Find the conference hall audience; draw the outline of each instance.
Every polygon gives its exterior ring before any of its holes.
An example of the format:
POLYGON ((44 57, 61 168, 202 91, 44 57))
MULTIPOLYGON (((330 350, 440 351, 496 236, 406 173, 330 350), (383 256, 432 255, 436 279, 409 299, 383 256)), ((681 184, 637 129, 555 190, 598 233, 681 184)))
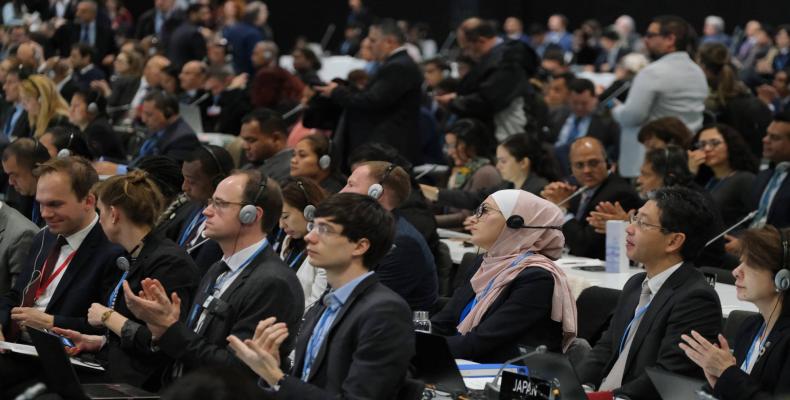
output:
POLYGON ((14 194, 16 202, 13 206, 29 218, 33 223, 40 227, 44 227, 45 221, 42 217, 37 200, 35 199, 38 178, 34 172, 36 167, 50 159, 47 149, 39 142, 31 138, 20 138, 9 145, 3 150, 2 161, 3 170, 8 177, 9 189, 13 189, 13 193, 9 190, 8 194, 14 194))

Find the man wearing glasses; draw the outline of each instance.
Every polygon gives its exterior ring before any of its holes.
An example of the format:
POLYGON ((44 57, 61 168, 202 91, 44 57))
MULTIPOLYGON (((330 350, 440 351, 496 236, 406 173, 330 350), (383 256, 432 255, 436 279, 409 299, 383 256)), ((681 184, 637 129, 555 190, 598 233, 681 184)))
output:
MULTIPOLYGON (((256 171, 241 171, 232 174, 220 182, 203 213, 206 217, 204 234, 218 243, 223 253, 221 261, 210 267, 201 281, 188 315, 180 315, 180 301, 175 294, 167 294, 157 280, 143 279, 144 296, 138 296, 124 283, 124 291, 129 308, 137 317, 146 322, 152 336, 151 347, 176 360, 171 369, 165 372, 165 381, 171 381, 191 370, 208 366, 239 367, 241 363, 227 346, 226 338, 231 334, 243 339, 251 338, 260 319, 273 316, 294 330, 299 326, 304 307, 303 292, 295 274, 273 250, 266 235, 278 220, 282 207, 281 191, 275 182, 256 171)), ((280 349, 281 360, 285 360, 293 345, 293 339, 284 342, 280 349)))
POLYGON ((310 231, 305 237, 310 264, 326 270, 328 283, 333 289, 307 313, 297 339, 293 367, 288 374, 281 367, 282 341, 298 332, 292 325, 281 323, 279 318, 268 318, 259 324, 253 339, 243 341, 234 335, 228 338, 231 347, 240 359, 261 377, 261 384, 277 399, 400 399, 409 363, 414 351, 414 339, 409 307, 400 296, 379 282, 373 269, 392 246, 395 228, 392 216, 371 197, 353 193, 338 193, 319 203, 310 231))
POLYGON ((644 264, 646 272, 634 275, 624 286, 608 328, 585 359, 575 367, 581 382, 605 392, 613 392, 614 398, 647 399, 661 399, 645 371, 646 367, 655 366, 674 373, 703 379, 703 371, 687 359, 678 345, 681 334, 695 330, 710 340, 720 331, 722 310, 717 294, 691 262, 714 234, 716 216, 710 203, 702 194, 683 187, 657 189, 632 218, 626 232, 626 252, 630 259, 644 264))
POLYGON ((597 233, 587 220, 591 211, 601 202, 619 203, 625 210, 636 209, 641 204, 638 195, 631 185, 621 177, 608 168, 605 148, 602 143, 594 137, 585 136, 574 141, 570 149, 570 164, 573 177, 577 183, 576 185, 561 181, 551 183, 541 192, 541 196, 566 210, 566 215, 563 230, 566 246, 570 248, 570 253, 578 256, 605 259, 605 234, 597 233), (585 188, 580 194, 570 199, 573 194, 581 188, 585 188))

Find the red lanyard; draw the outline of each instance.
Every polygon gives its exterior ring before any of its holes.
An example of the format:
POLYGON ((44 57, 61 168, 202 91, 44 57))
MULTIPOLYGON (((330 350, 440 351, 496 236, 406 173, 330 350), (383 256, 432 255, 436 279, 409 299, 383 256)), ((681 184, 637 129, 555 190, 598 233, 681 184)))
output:
POLYGON ((35 294, 34 301, 38 299, 52 282, 66 267, 74 257, 77 251, 73 251, 65 260, 48 278, 46 282, 40 283, 38 288, 36 290, 35 294))

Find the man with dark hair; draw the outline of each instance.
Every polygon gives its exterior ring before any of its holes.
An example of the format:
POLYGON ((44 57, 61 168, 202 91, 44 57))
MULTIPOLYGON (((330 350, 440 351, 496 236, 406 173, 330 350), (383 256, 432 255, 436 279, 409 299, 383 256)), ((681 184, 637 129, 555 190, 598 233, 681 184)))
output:
MULTIPOLYGON (((161 91, 152 91, 143 98, 141 117, 149 133, 148 137, 142 144, 133 160, 133 164, 143 157, 150 155, 164 155, 174 159, 179 163, 183 162, 187 155, 199 146, 199 141, 193 129, 180 117, 178 100, 174 96, 161 91)), ((128 166, 105 161, 98 161, 93 164, 101 175, 113 175, 126 173, 128 166)))
POLYGON ((278 357, 278 350, 284 338, 297 332, 294 326, 270 317, 259 324, 252 346, 233 336, 228 339, 236 354, 259 375, 273 397, 280 399, 316 399, 333 398, 388 399, 401 398, 409 363, 414 351, 414 338, 409 309, 403 299, 377 280, 378 270, 374 267, 391 248, 394 228, 391 214, 366 195, 340 193, 327 198, 318 205, 312 228, 305 239, 311 265, 326 270, 327 279, 333 290, 306 314, 297 339, 293 367, 283 370, 279 368, 282 358, 278 357))
POLYGON ((222 147, 211 145, 202 145, 187 156, 182 165, 181 171, 184 178, 182 188, 192 204, 184 226, 179 233, 176 243, 187 251, 193 259, 202 275, 205 271, 221 258, 222 252, 215 241, 204 238, 202 234, 205 230, 206 220, 204 213, 207 203, 221 180, 228 176, 234 167, 233 160, 229 152, 222 147))
POLYGON ((771 162, 769 168, 760 172, 755 179, 753 190, 753 206, 758 212, 753 221, 753 226, 758 227, 769 224, 779 228, 784 228, 790 226, 790 181, 787 177, 790 170, 790 109, 776 115, 767 130, 767 134, 763 138, 763 157, 771 162))
POLYGON ((404 218, 399 215, 397 209, 409 196, 411 190, 410 177, 403 168, 384 161, 372 161, 359 164, 353 171, 341 193, 353 193, 369 195, 378 200, 384 209, 393 213, 396 225, 394 245, 376 267, 377 274, 383 283, 403 297, 413 310, 431 310, 438 296, 438 280, 433 256, 422 235, 404 218), (374 193, 374 185, 379 185, 379 193, 374 193))
POLYGON ((12 198, 22 196, 13 203, 13 207, 18 209, 24 215, 29 216, 31 221, 38 226, 44 226, 44 221, 41 217, 38 204, 33 198, 36 193, 37 180, 33 172, 36 166, 49 160, 50 156, 46 148, 33 138, 20 138, 9 145, 3 150, 2 159, 3 170, 8 176, 9 189, 15 192, 12 198))
POLYGON ((643 151, 634 139, 642 126, 651 121, 662 117, 671 116, 678 117, 693 133, 702 127, 703 120, 704 102, 710 92, 704 72, 690 57, 690 52, 696 38, 690 25, 680 17, 672 16, 657 17, 649 26, 645 36, 645 45, 653 57, 654 61, 638 73, 633 81, 625 103, 615 106, 612 110, 612 116, 620 125, 623 131, 620 155, 621 168, 628 177, 634 175, 641 164, 643 151))
POLYGON ((620 132, 617 123, 597 112, 598 104, 594 84, 588 79, 577 78, 568 83, 569 93, 569 108, 564 108, 555 115, 553 120, 554 124, 551 128, 551 137, 549 141, 554 143, 556 160, 563 169, 564 174, 569 173, 568 151, 571 143, 579 137, 589 136, 597 138, 604 144, 607 153, 611 159, 617 158, 620 132))
POLYGON ((176 67, 180 68, 190 61, 204 59, 207 51, 205 38, 200 31, 203 21, 208 15, 210 19, 210 10, 208 5, 204 3, 195 3, 189 5, 185 13, 186 17, 184 21, 175 28, 169 40, 168 47, 164 49, 166 55, 173 63, 176 67))
MULTIPOLYGON (((91 54, 91 63, 102 64, 107 56, 113 57, 118 50, 114 33, 108 19, 97 18, 99 10, 97 0, 80 0, 77 4, 73 21, 67 22, 56 30, 51 40, 54 48, 58 50, 61 57, 68 57, 73 50, 75 44, 84 44, 92 49, 91 54)), ((73 66, 75 72, 79 70, 78 66, 73 66)))
POLYGON ((100 81, 105 79, 105 73, 100 69, 95 66, 92 60, 96 51, 89 44, 83 43, 77 43, 72 46, 69 58, 72 65, 73 71, 72 77, 81 90, 89 91, 91 81, 100 81))
POLYGON ((243 140, 242 145, 246 159, 250 162, 242 169, 251 169, 256 168, 282 184, 290 175, 290 161, 294 151, 286 146, 287 138, 287 127, 278 113, 268 109, 257 109, 245 116, 242 121, 241 131, 239 136, 243 140))
POLYGON ((369 81, 363 90, 358 91, 346 86, 340 86, 335 82, 331 82, 325 86, 316 88, 320 93, 345 109, 345 125, 339 128, 333 143, 333 159, 345 161, 352 150, 363 143, 376 141, 386 143, 393 146, 413 164, 418 164, 421 160, 420 136, 418 126, 422 78, 419 68, 406 51, 404 34, 393 20, 386 19, 370 27, 368 38, 371 44, 373 55, 381 63, 376 73, 369 81))
POLYGON ((695 258, 714 234, 716 218, 712 206, 701 193, 682 187, 658 189, 634 217, 626 230, 626 250, 629 258, 645 265, 646 272, 633 275, 624 286, 608 328, 592 350, 576 368, 581 382, 595 386, 601 391, 613 392, 614 396, 636 399, 661 399, 644 369, 655 366, 672 373, 703 379, 703 371, 687 358, 678 345, 681 335, 694 330, 711 341, 721 329, 721 307, 717 293, 690 261, 695 258))
MULTIPOLYGON (((199 284, 197 294, 187 316, 181 316, 177 296, 170 297, 158 281, 149 279, 142 282, 146 296, 138 296, 124 283, 124 291, 130 310, 147 325, 153 340, 163 353, 175 360, 175 364, 165 374, 165 380, 171 381, 190 371, 203 367, 241 367, 241 363, 227 345, 227 336, 234 335, 244 340, 252 338, 259 320, 272 316, 292 327, 298 327, 304 310, 303 292, 294 271, 289 268, 272 249, 266 233, 272 230, 280 216, 282 205, 281 194, 277 183, 256 171, 238 171, 221 181, 204 211, 206 218, 205 236, 216 241, 222 250, 222 259, 208 270, 199 284)), ((293 336, 280 349, 280 358, 286 360, 293 346, 293 336)), ((142 345, 148 350, 149 342, 142 345)), ((243 373, 252 374, 246 369, 243 373)))

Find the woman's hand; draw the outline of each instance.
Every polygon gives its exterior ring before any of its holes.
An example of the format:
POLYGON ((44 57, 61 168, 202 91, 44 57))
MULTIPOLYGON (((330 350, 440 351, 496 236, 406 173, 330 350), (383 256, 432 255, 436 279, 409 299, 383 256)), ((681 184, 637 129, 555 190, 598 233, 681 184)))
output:
POLYGON ((690 171, 693 175, 697 175, 700 167, 705 161, 705 154, 703 150, 687 150, 688 160, 688 167, 690 171))
POLYGON ((429 200, 434 202, 438 200, 439 189, 437 187, 423 184, 420 184, 420 188, 424 196, 429 200))
POLYGON ((606 232, 606 221, 613 220, 629 221, 629 215, 622 207, 619 202, 612 203, 610 202, 601 202, 596 206, 595 211, 592 211, 587 219, 588 223, 595 228, 595 232, 605 234, 606 232))
POLYGON ((109 308, 101 304, 97 303, 93 303, 90 307, 88 311, 88 321, 90 325, 97 327, 103 326, 104 322, 102 318, 105 312, 110 310, 109 308))
POLYGON ((736 359, 731 353, 726 339, 720 333, 718 336, 719 346, 711 343, 696 331, 692 330, 690 335, 681 335, 681 339, 686 343, 681 342, 679 346, 694 363, 703 368, 706 377, 711 387, 715 387, 718 379, 726 369, 736 364, 736 359))
POLYGON ((72 341, 75 346, 68 351, 70 356, 76 355, 81 352, 89 352, 94 353, 99 351, 103 346, 105 342, 104 336, 92 335, 86 335, 77 331, 55 327, 53 327, 52 332, 68 339, 72 341))

